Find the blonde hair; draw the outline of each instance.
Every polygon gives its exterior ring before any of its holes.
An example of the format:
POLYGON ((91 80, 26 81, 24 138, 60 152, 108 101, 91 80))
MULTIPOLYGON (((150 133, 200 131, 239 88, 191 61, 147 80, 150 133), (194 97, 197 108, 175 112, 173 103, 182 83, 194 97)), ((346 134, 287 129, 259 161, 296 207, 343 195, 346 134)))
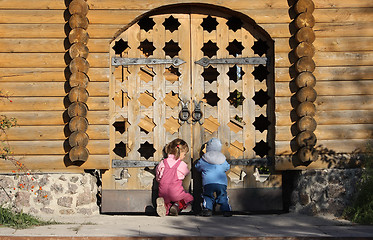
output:
POLYGON ((179 159, 181 151, 187 153, 189 150, 188 144, 183 140, 181 139, 175 139, 169 143, 166 147, 165 150, 166 154, 170 154, 174 155, 176 159, 179 159))

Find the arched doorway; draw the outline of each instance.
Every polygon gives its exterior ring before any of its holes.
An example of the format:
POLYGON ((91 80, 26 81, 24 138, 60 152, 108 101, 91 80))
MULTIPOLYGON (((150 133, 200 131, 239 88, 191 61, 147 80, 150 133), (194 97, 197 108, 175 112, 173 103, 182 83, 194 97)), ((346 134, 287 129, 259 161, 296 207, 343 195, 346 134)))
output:
MULTIPOLYGON (((154 178, 154 167, 162 159, 164 145, 176 138, 182 138, 189 144, 191 151, 185 160, 193 170, 193 162, 199 159, 203 150, 203 144, 213 137, 219 138, 223 145, 223 152, 231 164, 231 169, 228 175, 230 197, 234 210, 265 210, 282 208, 281 199, 281 178, 273 173, 272 180, 264 184, 255 180, 253 175, 255 166, 266 164, 274 149, 273 80, 273 42, 267 34, 249 18, 225 10, 208 8, 204 5, 184 5, 165 8, 143 17, 118 35, 110 46, 111 70, 111 92, 110 133, 112 168, 103 175, 103 212, 143 212, 155 200, 157 187, 154 178)), ((201 190, 199 175, 194 172, 184 182, 184 187, 193 192, 197 199, 201 190)))

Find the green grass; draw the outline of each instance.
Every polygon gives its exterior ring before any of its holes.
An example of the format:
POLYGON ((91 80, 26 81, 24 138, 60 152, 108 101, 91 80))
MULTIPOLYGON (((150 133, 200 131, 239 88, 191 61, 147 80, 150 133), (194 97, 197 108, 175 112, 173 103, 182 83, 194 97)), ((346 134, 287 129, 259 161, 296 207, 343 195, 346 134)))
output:
POLYGON ((57 222, 53 221, 46 221, 40 220, 40 219, 29 214, 21 213, 16 213, 8 208, 0 207, 0 225, 17 229, 22 229, 29 228, 35 226, 41 226, 46 225, 57 224, 57 222))
POLYGON ((347 207, 344 212, 344 216, 349 220, 356 223, 363 224, 373 224, 373 153, 369 153, 364 160, 363 167, 364 170, 362 175, 360 184, 358 186, 358 191, 356 197, 353 202, 351 206, 347 207))

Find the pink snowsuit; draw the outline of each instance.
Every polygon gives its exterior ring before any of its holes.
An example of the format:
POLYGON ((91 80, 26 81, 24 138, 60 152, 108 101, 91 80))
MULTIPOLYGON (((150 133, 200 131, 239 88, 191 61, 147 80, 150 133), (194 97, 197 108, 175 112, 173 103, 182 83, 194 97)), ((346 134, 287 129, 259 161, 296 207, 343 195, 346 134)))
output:
POLYGON ((159 197, 163 197, 166 207, 166 214, 168 214, 170 208, 173 202, 178 202, 183 200, 185 205, 193 201, 193 196, 185 191, 182 185, 182 181, 189 172, 189 170, 186 163, 179 159, 175 160, 174 155, 170 155, 165 159, 158 165, 156 173, 156 178, 159 183, 159 194, 158 192, 159 197))

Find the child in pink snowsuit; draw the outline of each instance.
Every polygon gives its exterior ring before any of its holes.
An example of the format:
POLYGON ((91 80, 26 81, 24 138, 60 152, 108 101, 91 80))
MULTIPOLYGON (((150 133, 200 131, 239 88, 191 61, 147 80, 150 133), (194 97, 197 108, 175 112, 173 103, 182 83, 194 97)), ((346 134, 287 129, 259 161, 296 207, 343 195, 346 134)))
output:
POLYGON ((167 145, 166 150, 168 156, 159 163, 156 170, 156 179, 159 183, 159 189, 157 201, 157 208, 156 210, 159 216, 163 216, 168 215, 177 216, 181 210, 186 208, 191 201, 193 201, 193 196, 185 191, 182 185, 182 180, 188 175, 190 171, 186 163, 182 160, 185 156, 189 150, 187 143, 181 139, 175 139, 167 145))

